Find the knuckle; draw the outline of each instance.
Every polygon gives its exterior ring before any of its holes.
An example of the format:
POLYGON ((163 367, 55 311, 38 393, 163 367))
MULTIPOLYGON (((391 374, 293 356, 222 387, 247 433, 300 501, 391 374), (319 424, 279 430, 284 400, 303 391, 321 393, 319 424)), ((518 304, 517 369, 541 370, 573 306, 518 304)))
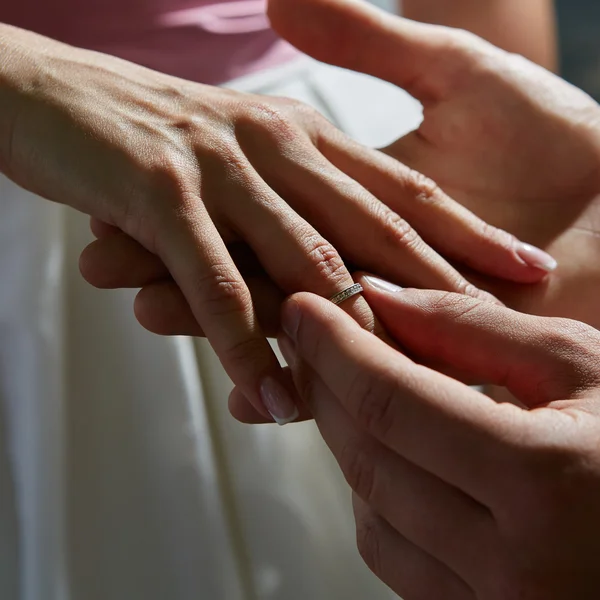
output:
POLYGON ((288 144, 297 139, 298 135, 298 127, 289 117, 285 108, 277 103, 261 101, 255 101, 248 106, 238 121, 238 128, 249 131, 252 135, 257 133, 264 135, 277 145, 288 144))
POLYGON ((294 121, 300 123, 312 134, 321 134, 334 126, 326 119, 324 115, 312 106, 303 102, 295 100, 292 100, 287 102, 287 110, 294 121))
POLYGON ((345 280, 348 276, 345 264, 336 250, 330 243, 322 239, 315 239, 308 242, 308 256, 310 264, 310 268, 316 270, 319 278, 324 280, 331 284, 337 284, 341 281, 345 280))
POLYGON ((142 243, 149 251, 155 251, 157 247, 156 233, 149 233, 157 231, 153 215, 151 210, 147 210, 145 206, 148 200, 148 196, 144 192, 140 193, 138 189, 138 194, 128 194, 128 199, 122 207, 120 216, 115 221, 123 232, 127 234, 132 238, 142 243))
POLYGON ((295 99, 278 97, 277 100, 282 103, 285 111, 290 113, 296 115, 303 117, 318 117, 320 114, 315 108, 301 101, 295 99))
POLYGON ((171 116, 169 124, 169 133, 170 139, 176 143, 180 143, 182 139, 188 142, 193 142, 197 136, 199 131, 206 131, 209 120, 206 115, 198 112, 192 108, 187 106, 180 110, 175 112, 171 116))
POLYGON ((177 152, 172 152, 163 155, 159 164, 152 167, 151 174, 148 183, 153 191, 160 194, 164 198, 173 198, 175 202, 179 204, 183 198, 186 198, 194 187, 194 183, 199 179, 190 172, 190 161, 188 157, 185 153, 177 152))
POLYGON ((586 324, 571 319, 559 318, 553 320, 553 326, 548 333, 548 341, 550 345, 558 350, 565 349, 575 349, 579 350, 591 343, 596 348, 598 348, 600 339, 597 331, 586 324))
POLYGON ((554 380, 561 379, 573 388, 584 388, 588 386, 597 384, 600 380, 600 336, 596 330, 586 324, 569 319, 551 319, 551 326, 544 328, 544 343, 550 356, 554 357, 554 380))
MULTIPOLYGON (((436 295, 432 301, 431 306, 432 313, 439 318, 444 319, 450 318, 454 321, 465 320, 473 313, 479 310, 480 306, 482 305, 482 301, 472 297, 472 294, 466 294, 462 293, 448 292, 442 292, 436 295)), ((465 286, 464 290, 468 289, 465 286)))
POLYGON ((224 364, 233 369, 238 368, 246 372, 255 371, 255 367, 260 367, 264 364, 265 340, 261 338, 249 337, 237 341, 227 347, 220 353, 220 357, 224 364))
POLYGON ((249 290, 243 281, 235 277, 230 271, 228 265, 212 265, 209 272, 198 279, 197 286, 200 292, 199 296, 202 306, 210 316, 225 316, 237 313, 246 313, 252 306, 252 301, 249 290))
MULTIPOLYGON (((481 298, 484 293, 478 288, 467 280, 460 276, 459 276, 455 284, 456 293, 462 296, 466 299, 475 298, 481 298)), ((469 308, 465 307, 467 313, 477 309, 472 304, 469 308)))
POLYGON ((481 55, 485 50, 489 44, 485 43, 481 37, 466 29, 452 29, 451 31, 443 32, 444 38, 444 42, 445 58, 448 64, 455 64, 457 58, 467 58, 476 64, 481 61, 481 55))
POLYGON ((178 219, 190 212, 197 202, 198 177, 189 170, 189 161, 183 153, 166 149, 152 158, 140 162, 133 178, 127 182, 125 192, 122 197, 127 198, 120 209, 120 214, 114 217, 114 222, 125 232, 152 251, 157 250, 157 232, 163 229, 160 224, 166 219, 178 219))
POLYGON ((224 133, 218 139, 214 139, 210 136, 205 136, 202 141, 196 144, 195 153, 198 161, 202 168, 202 175, 211 177, 214 179, 218 177, 228 180, 234 175, 245 173, 248 169, 247 162, 243 154, 240 150, 233 137, 224 133))
POLYGON ((481 38, 475 34, 468 30, 464 29, 458 29, 448 38, 451 42, 451 46, 457 49, 463 50, 472 48, 475 44, 477 46, 481 40, 481 38))
POLYGON ((340 453, 339 463, 349 485, 357 494, 361 498, 368 503, 372 501, 375 495, 376 485, 376 475, 375 462, 373 459, 372 454, 368 449, 367 444, 359 440, 351 439, 345 444, 340 453))
POLYGON ((396 390, 391 384, 386 384, 373 378, 356 375, 350 386, 348 397, 356 417, 357 422, 366 430, 383 439, 394 426, 394 409, 396 390))
POLYGON ((407 183, 409 191, 416 202, 429 206, 437 205, 447 200, 446 197, 435 182, 426 176, 415 171, 410 171, 408 176, 407 183))
POLYGON ((279 108, 292 119, 299 119, 303 121, 306 119, 310 121, 324 119, 324 116, 315 108, 305 102, 292 98, 276 96, 270 98, 270 101, 279 108))
POLYGON ((384 234, 386 240, 394 245, 410 249, 415 249, 424 243, 414 229, 410 225, 407 221, 391 210, 386 210, 383 216, 384 234))
POLYGON ((357 537, 357 546, 360 556, 368 567, 376 574, 382 574, 382 556, 380 534, 380 526, 373 517, 364 516, 357 520, 356 529, 357 537))

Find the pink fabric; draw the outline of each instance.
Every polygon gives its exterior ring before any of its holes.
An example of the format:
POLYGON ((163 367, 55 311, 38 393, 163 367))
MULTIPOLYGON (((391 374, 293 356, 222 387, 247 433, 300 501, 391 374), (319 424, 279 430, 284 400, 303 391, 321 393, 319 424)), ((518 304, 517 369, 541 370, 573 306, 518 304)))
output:
POLYGON ((0 0, 0 21, 28 29, 71 44, 111 54, 169 74, 204 83, 220 83, 239 76, 280 64, 296 56, 297 52, 270 29, 265 13, 266 0, 0 0))

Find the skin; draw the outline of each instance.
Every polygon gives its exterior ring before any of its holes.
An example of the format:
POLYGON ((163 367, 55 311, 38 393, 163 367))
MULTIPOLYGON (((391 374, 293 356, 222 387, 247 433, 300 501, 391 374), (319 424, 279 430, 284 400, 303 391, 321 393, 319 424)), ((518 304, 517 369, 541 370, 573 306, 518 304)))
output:
MULTIPOLYGON (((518 56, 508 54, 467 33, 393 17, 363 3, 344 0, 271 0, 268 11, 274 27, 285 37, 316 58, 383 78, 411 92, 424 103, 424 121, 419 129, 383 150, 390 156, 433 179, 445 191, 487 221, 549 250, 559 261, 559 270, 537 285, 517 286, 491 279, 481 279, 471 272, 467 274, 514 309, 541 315, 571 317, 600 327, 597 305, 600 285, 600 108, 591 98, 552 74, 518 56), (356 52, 356 48, 367 48, 370 52, 356 52), (310 21, 310 29, 298 25, 310 21)), ((145 300, 140 320, 150 329, 162 333, 201 333, 179 293, 160 284, 158 289, 151 277, 137 277, 134 267, 125 272, 118 266, 117 253, 103 250, 115 242, 102 241, 95 246, 94 268, 114 275, 114 283, 144 286, 141 292, 145 300)), ((278 316, 273 311, 266 329, 276 332, 278 316)), ((444 237, 452 233, 441 220, 438 235, 444 237)), ((164 278, 164 269, 156 261, 151 264, 164 278)), ((135 257, 140 270, 148 257, 135 257)))
MULTIPOLYGON (((265 337, 252 294, 267 291, 270 299, 305 289, 329 297, 353 282, 344 260, 412 285, 437 287, 485 297, 439 254, 480 271, 520 282, 540 281, 546 273, 519 258, 519 244, 512 235, 491 228, 446 196, 433 183, 383 153, 364 148, 344 136, 316 112, 297 102, 243 94, 187 82, 108 56, 73 48, 19 29, 0 24, 0 172, 37 194, 93 216, 102 232, 120 233, 139 255, 156 258, 174 286, 168 289, 187 304, 187 315, 208 337, 229 375, 266 419, 265 398, 277 396, 282 404, 293 408, 293 392, 265 337), (435 231, 440 220, 453 224, 454 237, 440 238, 435 231), (243 246, 243 265, 238 266, 232 257, 231 245, 243 246), (251 270, 258 265, 263 278, 255 286, 251 270), (360 249, 350 241, 361 235, 360 249), (427 242, 435 239, 435 251, 427 242)), ((100 286, 115 284, 102 278, 110 269, 94 267, 93 251, 82 258, 82 273, 100 286)), ((376 326, 366 302, 360 297, 347 304, 347 310, 369 330, 376 326)), ((145 312, 143 295, 139 312, 145 312)))
POLYGON ((600 593, 597 566, 600 545, 597 530, 600 519, 600 332, 586 325, 566 319, 534 317, 451 293, 414 290, 385 290, 364 280, 367 299, 382 323, 413 360, 362 329, 338 308, 311 294, 298 294, 284 304, 280 345, 292 369, 294 380, 355 495, 355 511, 358 547, 369 568, 405 600, 486 600, 596 598, 600 593), (521 405, 500 404, 459 382, 421 365, 423 361, 441 363, 509 388, 521 405))
POLYGON ((557 54, 556 27, 553 0, 529 0, 525 3, 521 0, 401 0, 402 14, 407 18, 423 22, 463 29, 474 33, 503 49, 522 55, 550 70, 557 70, 557 54))
MULTIPOLYGON (((370 568, 406 600, 441 598, 449 600, 486 600, 590 598, 598 597, 597 558, 600 550, 596 527, 600 519, 600 334, 588 326, 569 320, 528 316, 460 295, 426 291, 386 291, 363 280, 366 297, 384 326, 412 359, 365 331, 340 309, 312 294, 298 294, 284 305, 280 344, 292 369, 294 380, 355 494, 358 547, 370 568), (432 363, 510 388, 521 405, 499 404, 422 363, 432 363)), ((595 324, 593 287, 576 287, 578 303, 567 288, 597 277, 598 109, 588 98, 546 74, 467 37, 436 29, 419 29, 396 20, 390 28, 372 11, 327 2, 320 23, 327 24, 330 10, 350 28, 355 44, 361 34, 380 41, 368 62, 341 46, 342 64, 374 73, 410 89, 425 101, 426 117, 422 130, 389 148, 387 152, 438 173, 446 187, 454 187, 463 201, 520 231, 530 231, 560 251, 561 268, 551 282, 524 293, 500 287, 508 300, 538 312, 579 313, 595 324), (380 59, 393 50, 399 58, 397 65, 380 59), (537 166, 544 176, 530 176, 537 166)), ((333 59, 333 48, 313 28, 315 54, 333 59)), ((344 41, 334 33, 332 45, 344 41)))
POLYGON ((589 96, 545 70, 514 54, 509 54, 464 31, 417 23, 390 16, 361 2, 344 0, 271 0, 270 17, 276 29, 290 41, 321 60, 374 75, 406 89, 424 104, 424 121, 420 128, 387 148, 385 152, 436 181, 438 185, 485 220, 548 249, 559 262, 559 269, 541 285, 520 288, 490 284, 502 300, 523 312, 572 317, 600 327, 596 306, 600 280, 600 201, 600 108, 589 96), (297 26, 306 19, 313 23, 310 29, 297 26), (355 51, 369 46, 369 52, 355 51))

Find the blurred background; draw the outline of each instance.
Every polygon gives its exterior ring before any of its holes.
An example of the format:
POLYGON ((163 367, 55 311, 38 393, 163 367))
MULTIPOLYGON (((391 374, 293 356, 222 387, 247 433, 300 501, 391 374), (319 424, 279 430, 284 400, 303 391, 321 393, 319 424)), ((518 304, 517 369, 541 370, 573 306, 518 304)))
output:
POLYGON ((596 100, 600 100, 600 3, 596 0, 556 0, 556 4, 561 63, 561 74, 569 81, 591 94, 596 100))
MULTIPOLYGON (((554 0, 557 18, 557 30, 559 49, 560 72, 563 77, 592 95, 596 100, 600 102, 600 0, 554 0)), ((398 0, 371 0, 372 3, 393 12, 397 10, 398 0)))

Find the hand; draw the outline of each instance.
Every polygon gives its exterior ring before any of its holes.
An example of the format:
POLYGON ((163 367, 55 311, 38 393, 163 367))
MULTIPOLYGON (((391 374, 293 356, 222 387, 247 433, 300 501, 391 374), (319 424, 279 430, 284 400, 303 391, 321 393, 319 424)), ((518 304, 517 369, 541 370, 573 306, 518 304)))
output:
POLYGON ((454 294, 389 288, 378 280, 363 280, 369 305, 398 343, 420 361, 439 363, 508 387, 522 404, 500 404, 449 377, 418 364, 365 331, 333 304, 310 294, 298 294, 284 305, 282 324, 287 334, 279 343, 292 369, 295 383, 357 497, 355 505, 358 544, 363 557, 375 573, 406 600, 432 598, 448 600, 589 599, 600 597, 598 573, 600 506, 600 333, 576 321, 528 316, 498 306, 454 294))
MULTIPOLYGON (((429 247, 395 211, 406 214, 426 239, 434 239, 442 217, 453 232, 435 245, 451 259, 465 259, 473 267, 518 281, 538 281, 545 272, 522 261, 515 238, 485 225, 436 189, 432 184, 378 151, 363 148, 345 137, 317 113, 296 102, 252 96, 182 81, 111 57, 72 48, 11 28, 1 27, 0 41, 18 39, 8 50, 12 60, 2 66, 14 95, 0 94, 0 103, 9 142, 0 161, 5 172, 16 182, 41 195, 69 205, 119 229, 139 244, 138 253, 157 256, 189 305, 188 312, 208 337, 230 376, 265 417, 275 411, 282 420, 294 412, 293 400, 279 365, 262 332, 248 287, 228 252, 227 244, 244 241, 277 288, 286 294, 305 289, 327 297, 353 283, 338 251, 361 266, 412 284, 480 294, 459 273, 429 247)), ((368 329, 375 325, 365 301, 359 298, 347 303, 347 309, 368 329)), ((95 271, 84 256, 83 271, 93 281, 95 271)))
POLYGON ((593 100, 564 81, 520 57, 505 53, 467 32, 412 22, 386 14, 363 2, 352 0, 269 0, 269 16, 277 32, 314 58, 389 80, 418 98, 424 104, 424 120, 421 128, 386 148, 385 152, 434 180, 444 191, 487 221, 545 248, 558 260, 560 267, 555 275, 536 286, 489 285, 488 289, 513 306, 530 313, 570 316, 600 326, 597 308, 600 283, 600 110, 593 100))
MULTIPOLYGON (((471 243, 461 227, 451 227, 454 220, 451 214, 445 214, 445 209, 439 211, 436 187, 429 181, 419 181, 420 177, 412 172, 418 186, 407 194, 411 199, 400 206, 396 198, 398 188, 402 196, 406 186, 402 181, 396 180, 397 190, 387 185, 388 178, 378 176, 377 168, 371 168, 371 151, 352 145, 357 150, 351 161, 339 155, 341 166, 398 211, 422 232, 429 232, 426 237, 441 252, 463 265, 471 265, 481 272, 489 272, 493 270, 495 275, 515 279, 514 275, 501 272, 501 265, 486 263, 486 267, 473 265, 473 261, 487 260, 482 257, 476 257, 470 248, 471 243)), ((84 272, 87 279, 95 285, 113 287, 127 286, 144 287, 144 309, 137 312, 144 326, 161 333, 189 332, 189 328, 174 323, 156 311, 153 319, 152 306, 163 307, 168 303, 170 314, 186 314, 185 322, 192 326, 191 313, 182 306, 175 309, 174 298, 182 296, 176 291, 162 286, 157 290, 147 290, 152 279, 132 277, 131 271, 125 271, 115 258, 119 255, 115 249, 115 240, 111 242, 111 251, 105 251, 104 240, 94 245, 93 250, 84 255, 84 272)), ((347 250, 347 218, 336 222, 336 227, 332 229, 330 215, 320 215, 320 206, 310 208, 310 221, 316 223, 320 229, 330 231, 328 237, 337 240, 336 246, 346 258, 362 267, 365 261, 369 261, 369 254, 357 253, 355 244, 347 250)), ((423 279, 427 279, 426 286, 448 288, 447 282, 429 276, 430 267, 425 267, 423 271, 406 268, 413 263, 393 261, 388 256, 384 263, 371 267, 381 272, 393 273, 392 278, 420 286, 424 285, 423 279)), ((138 251, 136 259, 156 267, 151 269, 141 268, 144 272, 151 271, 163 276, 169 272, 155 257, 138 251)), ((538 281, 543 277, 539 270, 528 269, 527 281, 538 281)), ((540 266, 536 259, 522 249, 517 250, 523 259, 540 266)), ((129 240, 122 240, 123 250, 133 250, 129 240)), ((401 164, 389 162, 389 168, 402 170, 401 164)), ((519 275, 519 281, 525 281, 526 277, 519 275)), ((546 262, 541 271, 549 267, 546 262)), ((486 227, 480 222, 478 227, 486 227)), ((492 239, 497 234, 493 230, 492 239)), ((487 250, 482 250, 483 254, 487 255, 487 250)), ((338 137, 345 139, 338 132, 338 137)))
MULTIPOLYGON (((96 219, 91 218, 91 231, 97 239, 83 251, 80 261, 81 270, 88 281, 99 288, 110 289, 125 287, 141 288, 135 298, 134 311, 138 322, 152 332, 161 335, 181 335, 205 337, 205 333, 196 319, 184 295, 161 260, 119 229, 96 219)), ((268 276, 248 246, 242 243, 231 243, 226 246, 232 260, 248 287, 261 329, 266 336, 275 338, 280 328, 280 311, 285 295, 268 276)))

